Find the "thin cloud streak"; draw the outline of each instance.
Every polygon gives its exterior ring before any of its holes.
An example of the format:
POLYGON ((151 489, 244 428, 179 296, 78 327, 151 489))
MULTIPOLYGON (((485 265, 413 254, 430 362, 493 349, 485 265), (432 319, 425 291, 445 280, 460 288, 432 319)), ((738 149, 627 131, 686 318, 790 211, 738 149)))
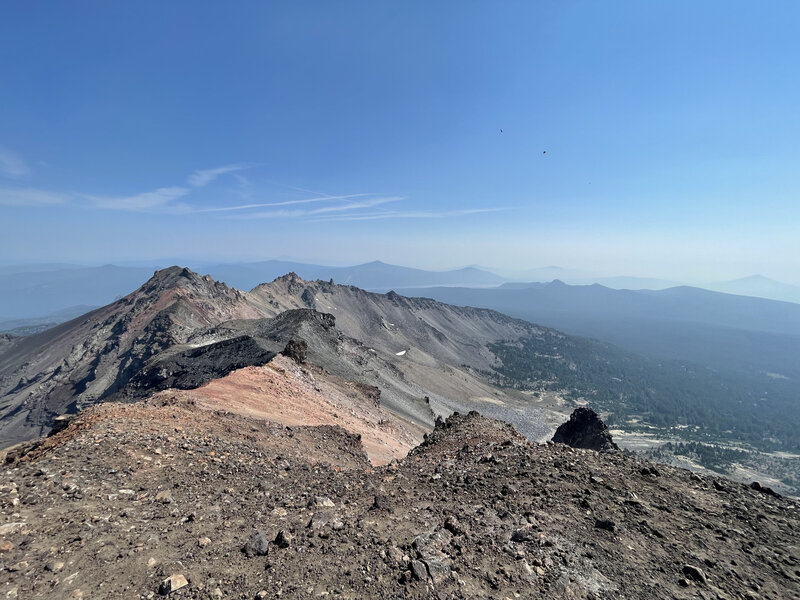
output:
POLYGON ((233 219, 255 219, 278 218, 295 218, 306 217, 335 212, 339 212, 359 210, 365 208, 370 208, 392 202, 403 200, 403 197, 386 197, 358 202, 353 202, 341 205, 326 207, 310 210, 285 210, 273 211, 250 213, 246 215, 233 215, 224 218, 233 219))
POLYGON ((349 215, 333 215, 326 217, 315 218, 314 221, 359 221, 389 219, 434 219, 463 216, 504 211, 509 209, 504 207, 498 208, 487 208, 465 209, 460 210, 436 212, 434 211, 383 211, 378 213, 349 215))
POLYGON ((0 173, 6 177, 14 179, 22 178, 30 175, 30 169, 26 163, 17 155, 4 147, 0 147, 0 173))
POLYGON ((370 194, 348 194, 350 195, 328 196, 316 198, 266 203, 259 203, 233 206, 229 207, 217 207, 198 209, 195 212, 215 212, 236 211, 257 208, 284 206, 331 201, 348 199, 367 196, 370 194))
POLYGON ((222 175, 244 170, 249 169, 252 165, 243 163, 237 164, 227 165, 211 169, 204 169, 197 170, 187 177, 187 183, 194 187, 204 187, 222 175))
POLYGON ((343 205, 320 208, 310 211, 309 214, 321 214, 333 212, 337 212, 355 210, 363 208, 370 208, 381 205, 402 200, 402 197, 386 197, 384 198, 377 198, 360 202, 354 202, 343 205))
POLYGON ((32 188, 0 188, 0 205, 5 206, 34 207, 61 205, 65 204, 68 200, 68 196, 64 194, 50 192, 32 188))
POLYGON ((125 197, 106 197, 84 196, 92 202, 94 207, 102 209, 141 212, 156 212, 178 214, 191 212, 192 208, 185 204, 171 204, 176 200, 188 194, 190 190, 184 187, 173 186, 158 189, 153 191, 125 197))

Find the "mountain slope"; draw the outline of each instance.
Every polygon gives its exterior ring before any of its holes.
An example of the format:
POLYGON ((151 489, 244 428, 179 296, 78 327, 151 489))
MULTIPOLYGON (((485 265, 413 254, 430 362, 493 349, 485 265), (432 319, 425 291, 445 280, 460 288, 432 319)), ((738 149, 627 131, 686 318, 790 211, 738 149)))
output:
POLYGON ((434 415, 475 408, 500 417, 513 418, 533 440, 545 436, 561 417, 538 410, 523 393, 493 387, 484 375, 497 365, 487 343, 530 336, 558 340, 564 335, 490 311, 451 307, 433 301, 409 300, 394 294, 376 294, 323 281, 307 282, 292 274, 248 292, 242 293, 183 269, 173 268, 158 272, 147 284, 126 298, 45 333, 13 341, 0 356, 1 437, 5 445, 44 433, 56 415, 114 397, 132 400, 162 388, 194 388, 245 366, 265 364, 295 336, 308 342, 310 361, 338 376, 381 388, 381 405, 419 425, 432 426, 434 415))
POLYGON ((555 281, 549 284, 525 289, 432 288, 401 291, 409 295, 422 295, 453 304, 485 307, 577 335, 605 340, 628 350, 658 359, 687 360, 721 370, 747 373, 765 382, 770 372, 800 382, 800 305, 769 300, 737 296, 684 287, 655 291, 612 290, 601 286, 571 286, 555 281))
POLYGON ((263 316, 264 312, 247 300, 243 294, 185 269, 174 267, 158 272, 136 291, 111 304, 39 334, 15 340, 0 353, 0 439, 5 445, 42 434, 48 430, 55 416, 104 399, 118 391, 153 356, 165 349, 184 342, 198 328, 229 319, 263 316))
POLYGON ((703 365, 648 359, 601 342, 574 337, 485 309, 454 306, 423 298, 407 298, 392 292, 380 294, 324 281, 306 281, 292 273, 242 293, 186 270, 175 268, 160 272, 132 296, 46 334, 9 342, 0 357, 1 433, 5 444, 45 432, 55 415, 101 400, 142 398, 162 389, 195 389, 243 368, 264 366, 293 339, 307 341, 309 362, 342 379, 379 388, 381 407, 421 427, 431 427, 436 416, 476 409, 489 416, 514 423, 529 439, 538 440, 550 435, 572 405, 588 403, 605 412, 614 425, 632 431, 644 430, 705 442, 745 443, 762 450, 794 451, 800 447, 800 421, 791 379, 769 378, 765 387, 756 387, 742 374, 724 375, 703 365))
POLYGON ((356 437, 337 427, 286 427, 176 399, 159 398, 131 405, 105 404, 83 412, 63 431, 37 445, 17 449, 4 459, 11 467, 3 484, 0 509, 5 568, 0 573, 0 587, 10 598, 145 598, 169 592, 168 580, 181 585, 169 598, 529 598, 580 599, 800 598, 799 520, 797 503, 715 477, 703 478, 680 469, 653 465, 623 454, 580 451, 558 444, 532 445, 510 426, 474 415, 455 415, 435 429, 425 442, 395 464, 372 469, 356 437))

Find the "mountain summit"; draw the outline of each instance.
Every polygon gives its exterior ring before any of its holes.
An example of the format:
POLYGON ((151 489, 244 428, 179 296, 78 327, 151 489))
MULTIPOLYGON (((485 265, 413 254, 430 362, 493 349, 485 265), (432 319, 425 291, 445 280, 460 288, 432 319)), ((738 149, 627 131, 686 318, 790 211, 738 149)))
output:
POLYGON ((199 328, 230 319, 263 317, 266 313, 247 300, 241 292, 184 268, 172 267, 157 272, 137 290, 113 303, 41 333, 16 340, 0 354, 0 439, 7 445, 46 433, 55 416, 76 410, 105 399, 122 388, 154 355, 176 345, 185 343, 188 337, 199 328))

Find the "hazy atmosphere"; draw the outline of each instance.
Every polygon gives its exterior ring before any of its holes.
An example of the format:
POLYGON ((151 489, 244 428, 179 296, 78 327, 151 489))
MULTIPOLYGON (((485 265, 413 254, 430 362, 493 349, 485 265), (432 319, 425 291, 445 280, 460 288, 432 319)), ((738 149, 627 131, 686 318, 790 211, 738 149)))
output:
POLYGON ((685 283, 719 281, 757 274, 800 285, 800 97, 798 24, 800 8, 795 2, 752 3, 724 1, 699 3, 587 2, 236 3, 224 5, 190 2, 9 4, 0 20, 0 216, 0 261, 6 264, 41 262, 168 264, 281 258, 327 265, 346 265, 378 260, 430 270, 476 265, 510 273, 553 265, 596 275, 654 277, 685 283))

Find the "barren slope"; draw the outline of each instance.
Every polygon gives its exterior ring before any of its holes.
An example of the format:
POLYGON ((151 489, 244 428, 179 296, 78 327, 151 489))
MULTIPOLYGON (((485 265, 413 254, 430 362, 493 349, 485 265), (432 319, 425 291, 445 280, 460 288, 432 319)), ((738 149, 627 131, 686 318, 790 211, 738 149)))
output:
MULTIPOLYGON (((555 428, 551 415, 532 406, 528 398, 511 390, 498 388, 487 383, 483 374, 499 366, 498 358, 486 347, 490 342, 513 341, 526 337, 535 337, 544 340, 562 340, 565 336, 560 332, 508 317, 491 310, 452 306, 424 298, 406 298, 391 292, 387 294, 370 293, 355 287, 320 281, 308 282, 291 273, 266 284, 259 285, 248 293, 248 298, 263 309, 279 311, 294 308, 310 308, 336 316, 336 327, 349 337, 362 341, 370 350, 400 371, 408 381, 413 382, 426 391, 436 414, 447 414, 453 410, 467 411, 472 409, 514 422, 530 439, 543 439, 555 428)), ((406 406, 386 397, 387 406, 401 414, 408 414, 406 406)))
POLYGON ((253 318, 265 315, 263 311, 255 306, 240 292, 184 269, 173 267, 158 272, 138 290, 111 304, 39 334, 15 340, 0 356, 0 446, 40 435, 48 430, 54 416, 100 401, 117 391, 153 356, 174 345, 183 343, 198 328, 236 318, 253 318))
POLYGON ((145 285, 121 300, 38 335, 8 341, 0 356, 0 448, 47 432, 55 416, 110 399, 136 399, 166 388, 192 389, 243 367, 264 365, 293 338, 308 342, 310 362, 342 378, 381 388, 381 405, 402 418, 430 428, 435 415, 473 408, 518 423, 532 440, 545 436, 554 425, 522 396, 488 385, 483 374, 498 363, 485 344, 499 340, 514 340, 524 335, 564 337, 557 333, 489 311, 453 307, 422 299, 406 299, 393 294, 371 294, 352 287, 304 281, 291 274, 243 293, 182 268, 175 267, 157 272, 145 285))
POLYGON ((653 465, 618 453, 599 454, 558 445, 533 445, 508 426, 473 415, 453 417, 399 464, 371 469, 354 438, 337 427, 284 427, 163 397, 131 405, 103 404, 84 411, 72 425, 31 450, 17 449, 6 468, 0 507, 0 594, 8 598, 153 598, 168 577, 181 586, 170 598, 287 598, 650 598, 800 599, 800 521, 796 504, 721 479, 696 477, 686 471, 653 465))
POLYGON ((373 464, 380 465, 405 456, 411 448, 419 444, 428 429, 381 409, 379 388, 340 379, 313 365, 299 365, 291 359, 279 355, 263 366, 240 369, 193 390, 167 390, 154 394, 153 401, 173 399, 194 403, 199 408, 242 415, 289 426, 308 425, 338 425, 351 434, 360 436, 361 443, 373 464))

